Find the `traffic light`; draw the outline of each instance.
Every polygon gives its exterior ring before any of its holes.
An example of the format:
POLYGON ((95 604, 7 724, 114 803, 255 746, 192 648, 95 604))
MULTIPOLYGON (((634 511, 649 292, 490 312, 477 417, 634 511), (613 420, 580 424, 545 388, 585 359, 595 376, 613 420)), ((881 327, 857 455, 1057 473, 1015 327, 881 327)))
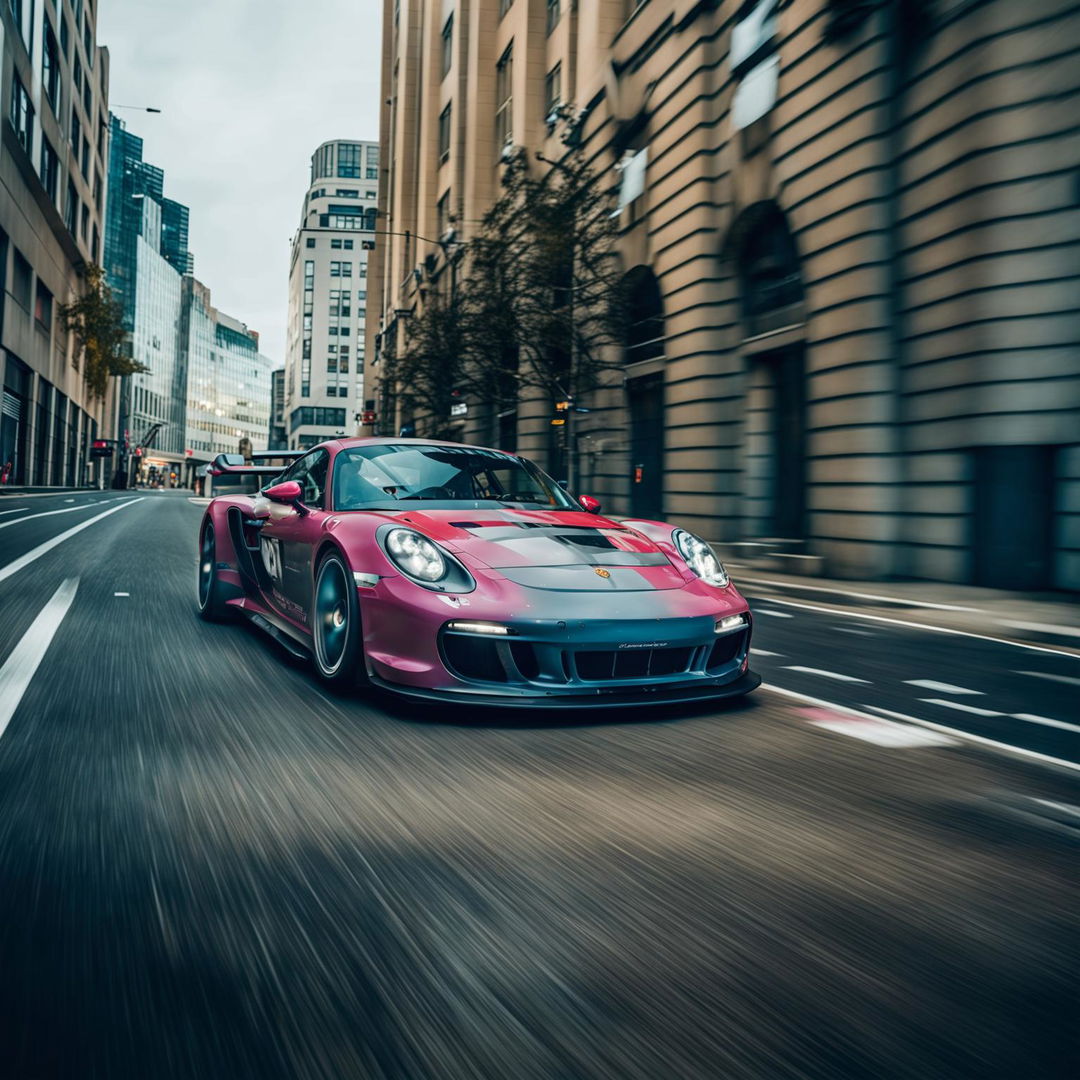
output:
POLYGON ((567 400, 555 402, 555 415, 550 422, 551 426, 562 426, 566 424, 566 418, 571 406, 571 402, 567 400))

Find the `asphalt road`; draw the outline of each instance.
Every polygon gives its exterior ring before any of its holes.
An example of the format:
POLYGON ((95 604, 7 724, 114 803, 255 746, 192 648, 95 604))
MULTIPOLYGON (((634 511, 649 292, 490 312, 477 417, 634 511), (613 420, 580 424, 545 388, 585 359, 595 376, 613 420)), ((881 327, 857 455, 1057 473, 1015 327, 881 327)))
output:
POLYGON ((0 500, 0 1072, 10 1078, 618 1077, 997 1078, 1074 1076, 1079 1061, 1075 866, 1080 772, 963 739, 964 732, 1068 763, 1079 756, 1075 683, 1080 663, 1073 657, 756 599, 758 668, 771 685, 735 707, 612 717, 475 717, 327 693, 308 670, 251 627, 201 624, 194 612, 195 535, 201 509, 179 493, 103 493, 0 500), (896 723, 878 709, 938 725, 896 723))

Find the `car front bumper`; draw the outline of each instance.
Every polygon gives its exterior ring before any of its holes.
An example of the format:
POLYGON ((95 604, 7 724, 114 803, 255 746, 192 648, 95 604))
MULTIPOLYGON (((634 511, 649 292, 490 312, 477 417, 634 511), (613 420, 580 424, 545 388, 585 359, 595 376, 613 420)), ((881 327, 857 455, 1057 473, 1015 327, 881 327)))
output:
POLYGON ((753 623, 745 601, 733 587, 718 589, 695 582, 682 589, 590 595, 526 588, 501 579, 484 582, 468 597, 453 598, 424 590, 400 578, 383 578, 375 588, 360 590, 366 660, 373 683, 389 691, 419 699, 526 708, 609 708, 735 697, 752 691, 761 681, 747 665, 753 623), (717 632, 718 620, 732 615, 743 619, 736 629, 717 632), (496 632, 483 633, 476 624, 496 632))

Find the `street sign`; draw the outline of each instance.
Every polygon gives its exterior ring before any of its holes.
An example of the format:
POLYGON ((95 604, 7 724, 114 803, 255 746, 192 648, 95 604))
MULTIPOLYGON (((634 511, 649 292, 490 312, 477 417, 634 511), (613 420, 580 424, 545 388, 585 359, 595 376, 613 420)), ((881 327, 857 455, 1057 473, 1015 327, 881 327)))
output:
POLYGON ((91 445, 90 454, 91 458, 100 458, 111 457, 113 453, 112 440, 94 440, 91 445))
POLYGON ((361 414, 361 423, 364 425, 373 425, 376 421, 376 414, 374 410, 364 410, 361 414))
POLYGON ((468 404, 465 402, 456 402, 451 404, 450 411, 450 417, 458 417, 467 415, 468 409, 468 404))
POLYGON ((193 450, 189 448, 184 451, 186 457, 189 457, 193 456, 193 450))

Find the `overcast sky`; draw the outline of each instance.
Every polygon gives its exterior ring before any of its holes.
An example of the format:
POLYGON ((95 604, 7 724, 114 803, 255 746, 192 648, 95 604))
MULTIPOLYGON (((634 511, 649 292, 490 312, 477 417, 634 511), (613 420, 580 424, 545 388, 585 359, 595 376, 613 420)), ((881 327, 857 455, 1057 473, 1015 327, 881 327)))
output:
POLYGON ((165 170, 165 194, 191 207, 190 249, 194 253, 196 276, 210 288, 214 305, 261 333, 261 349, 278 367, 284 363, 289 238, 298 226, 313 150, 331 138, 378 139, 381 1, 373 0, 185 0, 99 0, 98 41, 111 51, 110 102, 161 107, 161 116, 117 109, 130 131, 144 139, 144 159, 165 170))

